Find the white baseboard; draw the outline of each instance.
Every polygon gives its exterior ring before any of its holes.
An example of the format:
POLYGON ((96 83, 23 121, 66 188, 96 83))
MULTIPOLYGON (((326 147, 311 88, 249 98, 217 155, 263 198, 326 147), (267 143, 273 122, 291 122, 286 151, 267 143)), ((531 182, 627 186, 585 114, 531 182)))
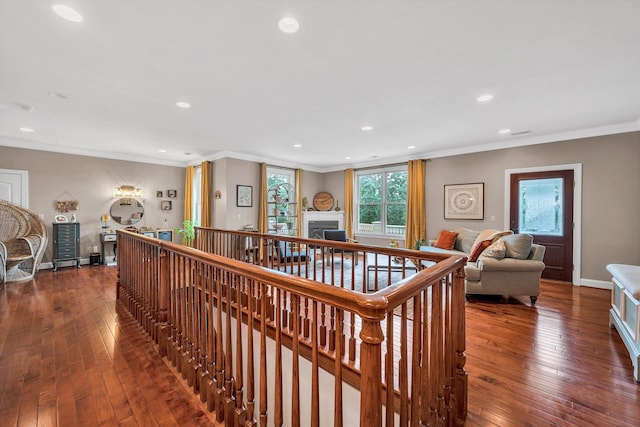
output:
POLYGON ((598 280, 580 278, 580 286, 582 286, 594 288, 611 290, 612 288, 612 283, 610 282, 598 280))
MULTIPOLYGON (((51 262, 43 262, 38 265, 38 270, 54 269, 53 268, 53 263, 51 262)), ((89 265, 90 263, 90 259, 88 258, 81 258, 80 265, 89 265)), ((65 263, 64 266, 69 266, 74 265, 75 261, 74 260, 70 260, 68 261, 61 261, 61 263, 65 263)))

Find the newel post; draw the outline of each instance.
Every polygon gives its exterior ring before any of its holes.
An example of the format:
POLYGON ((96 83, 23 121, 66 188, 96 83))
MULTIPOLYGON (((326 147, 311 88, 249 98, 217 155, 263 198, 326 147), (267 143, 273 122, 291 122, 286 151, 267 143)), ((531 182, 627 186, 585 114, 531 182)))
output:
POLYGON ((159 255, 159 280, 158 282, 160 287, 159 291, 157 336, 158 338, 159 352, 162 357, 167 356, 168 336, 168 316, 170 276, 169 271, 169 262, 166 249, 161 248, 159 255))
POLYGON ((380 324, 380 320, 363 319, 362 328, 360 333, 360 337, 362 341, 360 351, 361 378, 360 393, 361 397, 360 404, 360 427, 380 427, 382 424, 382 387, 381 344, 384 338, 383 332, 380 324))
POLYGON ((466 348, 465 299, 465 273, 463 268, 459 268, 454 275, 453 291, 452 292, 453 302, 452 306, 454 311, 453 320, 453 329, 455 344, 455 374, 452 380, 453 396, 455 400, 455 412, 454 416, 456 425, 462 426, 466 419, 467 411, 468 377, 464 367, 466 363, 466 356, 465 352, 466 348))

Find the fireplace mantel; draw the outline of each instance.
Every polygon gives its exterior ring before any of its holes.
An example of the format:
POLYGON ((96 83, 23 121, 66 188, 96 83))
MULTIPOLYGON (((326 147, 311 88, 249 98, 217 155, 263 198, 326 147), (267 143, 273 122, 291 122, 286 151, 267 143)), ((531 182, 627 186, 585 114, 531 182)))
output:
POLYGON ((338 221, 338 229, 344 229, 344 211, 304 211, 302 214, 303 220, 302 229, 304 238, 308 238, 309 222, 312 221, 338 221))

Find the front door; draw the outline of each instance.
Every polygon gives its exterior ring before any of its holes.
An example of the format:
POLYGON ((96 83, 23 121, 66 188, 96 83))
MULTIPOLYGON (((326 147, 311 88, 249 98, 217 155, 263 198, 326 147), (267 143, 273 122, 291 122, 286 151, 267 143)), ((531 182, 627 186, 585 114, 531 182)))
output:
POLYGON ((574 174, 573 170, 554 171, 511 174, 510 184, 510 228, 515 233, 526 233, 534 236, 534 243, 540 244, 546 247, 544 259, 545 267, 542 277, 547 279, 572 282, 573 270, 573 206, 574 174))

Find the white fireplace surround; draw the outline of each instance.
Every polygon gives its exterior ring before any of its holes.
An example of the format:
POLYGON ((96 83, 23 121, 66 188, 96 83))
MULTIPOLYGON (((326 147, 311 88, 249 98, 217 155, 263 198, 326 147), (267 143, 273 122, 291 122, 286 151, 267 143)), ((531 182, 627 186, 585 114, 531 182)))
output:
POLYGON ((344 229, 344 211, 305 211, 302 213, 303 219, 302 229, 303 233, 303 238, 308 238, 309 222, 312 221, 338 221, 338 229, 344 229))

